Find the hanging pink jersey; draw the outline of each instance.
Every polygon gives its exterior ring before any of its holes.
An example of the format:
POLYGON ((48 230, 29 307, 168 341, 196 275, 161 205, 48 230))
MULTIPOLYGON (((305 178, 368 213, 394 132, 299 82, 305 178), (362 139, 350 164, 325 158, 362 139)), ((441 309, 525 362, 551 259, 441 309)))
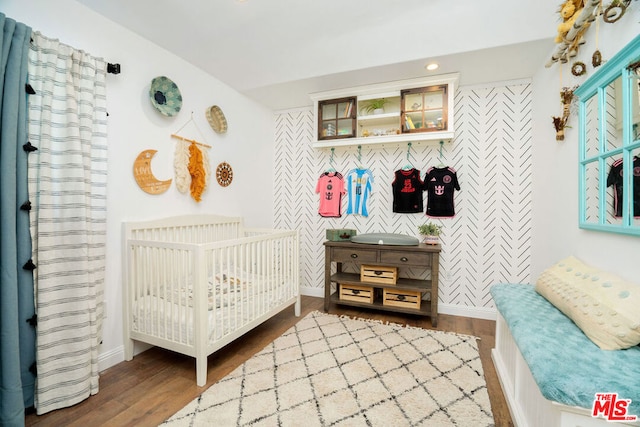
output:
POLYGON ((318 178, 316 189, 316 193, 320 193, 319 214, 324 217, 340 217, 342 212, 341 200, 343 195, 346 194, 343 177, 339 172, 325 172, 318 178))

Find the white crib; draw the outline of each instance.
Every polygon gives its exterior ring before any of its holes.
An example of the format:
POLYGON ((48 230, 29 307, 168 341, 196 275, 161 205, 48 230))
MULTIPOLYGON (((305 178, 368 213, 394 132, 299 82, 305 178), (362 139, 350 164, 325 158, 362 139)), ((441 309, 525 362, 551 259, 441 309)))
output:
POLYGON ((140 222, 123 222, 123 288, 125 359, 132 360, 135 340, 188 355, 196 358, 196 382, 198 386, 206 385, 207 369, 207 356, 231 342, 289 306, 295 304, 295 315, 300 316, 299 271, 299 237, 297 231, 285 230, 245 229, 241 218, 206 215, 190 215, 140 222))

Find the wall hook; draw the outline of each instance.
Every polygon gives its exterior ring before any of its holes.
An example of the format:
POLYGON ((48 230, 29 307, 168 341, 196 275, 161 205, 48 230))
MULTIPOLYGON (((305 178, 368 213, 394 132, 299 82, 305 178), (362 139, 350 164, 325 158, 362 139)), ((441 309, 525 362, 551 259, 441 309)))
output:
POLYGON ((107 66, 107 73, 114 74, 120 74, 121 70, 121 65, 116 63, 117 64, 108 63, 107 66))

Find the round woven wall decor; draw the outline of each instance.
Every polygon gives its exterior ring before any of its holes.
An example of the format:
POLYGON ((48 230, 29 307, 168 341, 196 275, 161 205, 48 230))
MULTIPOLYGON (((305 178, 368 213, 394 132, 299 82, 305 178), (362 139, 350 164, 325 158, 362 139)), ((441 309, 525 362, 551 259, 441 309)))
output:
POLYGON ((231 184, 233 177, 233 171, 231 166, 227 162, 222 162, 217 166, 216 173, 216 178, 219 185, 223 187, 226 187, 231 184))
POLYGON ((586 67, 584 63, 579 61, 576 61, 572 66, 571 71, 574 76, 581 76, 585 74, 586 72, 586 67))

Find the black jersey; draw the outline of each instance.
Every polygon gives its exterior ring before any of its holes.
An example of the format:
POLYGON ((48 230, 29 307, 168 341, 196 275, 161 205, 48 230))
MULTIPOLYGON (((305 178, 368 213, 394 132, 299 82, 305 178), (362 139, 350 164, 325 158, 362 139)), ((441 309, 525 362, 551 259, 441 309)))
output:
POLYGON ((393 198, 393 212, 400 213, 416 213, 423 212, 423 182, 420 177, 420 171, 414 168, 407 170, 401 169, 394 172, 394 181, 392 182, 393 198))
POLYGON ((433 217, 453 217, 455 214, 454 199, 454 191, 460 189, 455 169, 448 167, 438 168, 432 167, 427 170, 424 180, 424 188, 427 192, 427 208, 426 215, 433 217))
MULTIPOLYGON (((613 200, 614 216, 618 217, 622 217, 622 204, 624 191, 623 172, 623 160, 618 158, 611 166, 607 179, 607 187, 613 186, 613 200)), ((633 164, 633 182, 632 186, 633 194, 633 207, 634 217, 640 217, 640 158, 634 155, 633 164)))

